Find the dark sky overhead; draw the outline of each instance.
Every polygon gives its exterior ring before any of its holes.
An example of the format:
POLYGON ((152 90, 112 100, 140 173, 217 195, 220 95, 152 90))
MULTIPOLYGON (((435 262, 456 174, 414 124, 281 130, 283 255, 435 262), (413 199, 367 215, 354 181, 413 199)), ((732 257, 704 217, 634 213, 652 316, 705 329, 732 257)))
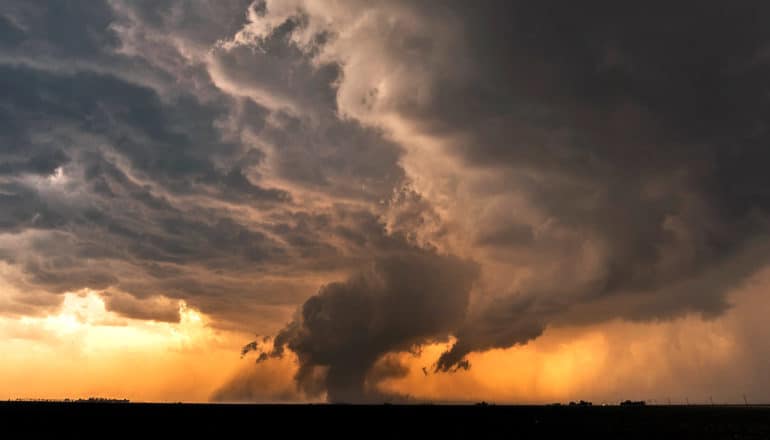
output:
MULTIPOLYGON (((116 328, 187 335, 192 321, 205 323, 185 342, 184 359, 157 368, 162 372, 238 349, 259 335, 241 362, 216 367, 218 384, 185 395, 154 388, 148 399, 197 399, 205 391, 214 400, 318 400, 361 402, 408 399, 537 401, 583 394, 607 399, 631 393, 653 395, 682 383, 680 393, 714 393, 729 401, 749 389, 770 402, 770 381, 761 373, 770 361, 769 335, 756 313, 770 310, 767 273, 770 256, 770 8, 765 2, 461 1, 256 0, 48 1, 5 0, 0 8, 0 332, 16 355, 5 373, 20 369, 32 340, 59 359, 61 346, 93 346, 71 335, 102 334, 106 348, 116 328), (613 364, 619 366, 613 386, 595 384, 613 364), (64 336, 49 323, 72 318, 76 328, 64 336), (593 375, 576 372, 577 359, 584 359, 593 375), (489 391, 491 380, 517 385, 489 391), (541 383, 555 373, 560 379, 544 389, 541 383)), ((121 376, 132 374, 108 363, 112 352, 99 351, 100 369, 121 376)), ((163 357, 161 345, 140 345, 135 350, 163 357)), ((72 369, 87 355, 80 351, 72 358, 72 369)))

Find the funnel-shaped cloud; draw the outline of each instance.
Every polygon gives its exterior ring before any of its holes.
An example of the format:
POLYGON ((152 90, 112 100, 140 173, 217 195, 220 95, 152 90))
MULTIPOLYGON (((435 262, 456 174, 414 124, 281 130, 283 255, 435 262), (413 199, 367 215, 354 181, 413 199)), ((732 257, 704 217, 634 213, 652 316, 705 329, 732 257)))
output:
POLYGON ((276 335, 272 355, 280 356, 286 347, 297 355, 300 365, 296 378, 301 389, 307 393, 325 391, 332 402, 362 402, 381 398, 376 389, 376 383, 367 383, 367 375, 376 381, 388 376, 387 371, 399 373, 400 368, 379 368, 376 374, 370 375, 372 368, 381 357, 391 352, 405 351, 416 345, 445 338, 461 324, 466 314, 472 285, 478 276, 477 265, 449 256, 416 251, 378 259, 366 270, 342 282, 327 284, 301 306, 295 319, 276 335))

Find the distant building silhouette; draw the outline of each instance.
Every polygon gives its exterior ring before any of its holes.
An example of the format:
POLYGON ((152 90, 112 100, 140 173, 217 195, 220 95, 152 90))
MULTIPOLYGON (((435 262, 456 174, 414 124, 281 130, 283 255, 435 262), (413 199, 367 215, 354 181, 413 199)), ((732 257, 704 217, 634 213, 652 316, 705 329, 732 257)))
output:
POLYGON ((627 400, 624 401, 619 404, 622 406, 645 406, 646 404, 647 403, 643 400, 637 401, 627 400))
POLYGON ((573 401, 569 402, 569 405, 572 406, 592 406, 592 402, 588 401, 580 400, 579 402, 575 402, 573 401))

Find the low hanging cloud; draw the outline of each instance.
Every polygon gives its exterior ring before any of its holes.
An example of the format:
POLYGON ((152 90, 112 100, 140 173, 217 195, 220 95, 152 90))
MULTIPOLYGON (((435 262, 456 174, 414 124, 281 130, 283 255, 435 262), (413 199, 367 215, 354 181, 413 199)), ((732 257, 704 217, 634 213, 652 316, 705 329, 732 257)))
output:
POLYGON ((128 294, 116 292, 107 292, 102 297, 107 311, 114 312, 122 316, 134 319, 138 319, 151 320, 163 322, 179 322, 180 318, 180 302, 171 301, 167 298, 159 297, 140 299, 128 294))
MULTIPOLYGON (((385 397, 377 389, 377 384, 384 379, 405 373, 399 364, 391 362, 377 363, 386 355, 393 352, 406 351, 432 341, 445 339, 463 320, 467 311, 472 286, 479 274, 476 264, 449 256, 416 250, 380 259, 373 262, 368 269, 353 276, 346 281, 327 284, 301 306, 295 319, 275 336, 272 350, 258 358, 281 357, 287 348, 298 357, 299 367, 295 377, 299 389, 311 396, 324 391, 332 402, 356 402, 379 401, 385 397)), ((255 343, 246 350, 259 349, 255 343)))

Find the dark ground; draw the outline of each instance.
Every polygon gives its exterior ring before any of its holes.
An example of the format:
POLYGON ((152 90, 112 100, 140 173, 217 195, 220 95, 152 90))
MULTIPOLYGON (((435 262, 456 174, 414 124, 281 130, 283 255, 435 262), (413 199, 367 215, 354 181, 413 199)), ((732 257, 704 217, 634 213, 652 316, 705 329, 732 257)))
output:
POLYGON ((66 438, 85 436, 104 437, 127 436, 156 438, 163 433, 178 438, 187 434, 216 438, 234 434, 257 438, 294 438, 308 434, 318 439, 346 437, 362 438, 514 438, 592 438, 699 439, 714 438, 737 439, 770 439, 770 406, 657 406, 635 407, 604 406, 584 407, 556 406, 494 406, 428 405, 402 406, 395 405, 373 406, 321 405, 228 405, 188 404, 0 402, 0 438, 38 438, 38 434, 50 434, 66 438), (11 431, 25 436, 5 437, 11 431))

